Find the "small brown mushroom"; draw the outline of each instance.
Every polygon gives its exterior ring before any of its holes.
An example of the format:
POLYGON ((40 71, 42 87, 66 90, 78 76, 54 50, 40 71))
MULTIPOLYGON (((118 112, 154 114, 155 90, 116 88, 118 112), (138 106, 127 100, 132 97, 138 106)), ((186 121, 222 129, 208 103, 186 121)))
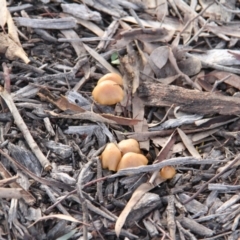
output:
POLYGON ((99 84, 104 81, 109 80, 110 80, 120 85, 123 85, 123 81, 121 76, 119 74, 113 73, 110 73, 106 74, 98 80, 97 84, 99 84))
POLYGON ((125 154, 120 161, 118 166, 117 168, 118 172, 119 170, 128 168, 142 166, 142 165, 146 165, 148 164, 148 160, 147 159, 144 155, 136 153, 130 152, 129 152, 125 154))
POLYGON ((141 152, 138 141, 137 141, 134 139, 125 139, 127 140, 123 140, 118 143, 118 146, 121 151, 123 155, 129 152, 140 153, 141 153, 141 152))
POLYGON ((117 171, 117 167, 121 159, 121 153, 119 149, 116 144, 112 143, 108 143, 101 155, 101 157, 102 165, 103 169, 109 169, 111 171, 117 171))
POLYGON ((176 174, 176 171, 174 167, 170 166, 167 166, 163 167, 160 171, 160 176, 161 178, 166 180, 169 179, 173 178, 176 174))
POLYGON ((119 85, 114 82, 109 80, 105 80, 97 85, 94 89, 92 93, 92 95, 95 101, 103 105, 113 105, 123 100, 124 94, 123 90, 119 85))

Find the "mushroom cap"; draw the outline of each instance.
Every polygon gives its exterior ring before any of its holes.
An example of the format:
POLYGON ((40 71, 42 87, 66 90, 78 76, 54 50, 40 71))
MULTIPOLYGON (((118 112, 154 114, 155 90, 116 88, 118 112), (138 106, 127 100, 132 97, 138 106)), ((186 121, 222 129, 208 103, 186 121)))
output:
POLYGON ((124 155, 123 156, 117 168, 117 171, 128 168, 142 166, 142 165, 146 165, 148 164, 148 160, 147 159, 144 155, 136 153, 130 152, 129 152, 124 155))
POLYGON ((97 85, 94 89, 92 93, 92 95, 95 101, 103 105, 113 105, 123 100, 124 94, 123 90, 119 85, 114 82, 109 80, 105 80, 97 85))
POLYGON ((102 167, 105 169, 109 169, 111 171, 117 171, 117 167, 121 159, 121 153, 116 144, 112 143, 108 143, 101 155, 102 167))
POLYGON ((109 73, 107 74, 106 74, 98 80, 97 84, 99 84, 104 81, 109 80, 113 81, 118 84, 121 85, 123 85, 123 81, 122 77, 118 74, 114 73, 109 73))
POLYGON ((160 177, 163 179, 170 179, 174 177, 176 173, 176 171, 174 167, 170 166, 167 166, 163 167, 160 171, 160 177))
POLYGON ((121 151, 123 155, 129 152, 140 153, 141 153, 141 152, 138 141, 137 141, 134 139, 125 139, 127 140, 123 140, 118 143, 118 146, 121 151))

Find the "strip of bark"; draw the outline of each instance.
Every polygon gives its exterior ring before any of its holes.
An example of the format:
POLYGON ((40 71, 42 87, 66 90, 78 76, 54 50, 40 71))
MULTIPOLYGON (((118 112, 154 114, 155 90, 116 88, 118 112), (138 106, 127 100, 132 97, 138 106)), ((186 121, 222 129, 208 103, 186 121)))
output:
POLYGON ((18 199, 23 198, 24 192, 21 188, 0 188, 0 199, 3 198, 12 198, 10 199, 14 198, 18 199))
MULTIPOLYGON (((25 190, 16 182, 11 182, 13 183, 9 183, 10 187, 12 188, 19 189, 21 188, 24 192, 23 196, 22 196, 24 200, 28 205, 33 206, 31 205, 35 204, 36 200, 33 195, 29 192, 25 190)), ((1 162, 0 165, 0 171, 1 177, 4 179, 0 181, 2 181, 6 179, 8 179, 12 178, 12 176, 4 166, 1 162)))
POLYGON ((156 107, 165 106, 171 107, 174 103, 175 106, 180 106, 180 110, 186 112, 202 114, 213 114, 218 113, 224 115, 236 115, 240 114, 240 98, 225 96, 213 93, 197 91, 198 90, 191 90, 176 86, 168 85, 164 85, 159 83, 151 82, 142 82, 138 89, 139 96, 144 102, 146 106, 158 106, 156 107))

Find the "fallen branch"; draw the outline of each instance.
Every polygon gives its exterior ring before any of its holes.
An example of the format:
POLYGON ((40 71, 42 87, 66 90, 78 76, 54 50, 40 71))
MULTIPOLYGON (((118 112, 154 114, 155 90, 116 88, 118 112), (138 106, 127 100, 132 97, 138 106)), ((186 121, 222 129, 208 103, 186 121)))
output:
POLYGON ((164 85, 159 83, 153 82, 142 82, 138 89, 139 96, 144 102, 145 106, 154 106, 158 107, 163 106, 171 107, 172 105, 179 106, 181 111, 200 114, 213 114, 218 113, 224 115, 240 115, 240 98, 225 96, 220 95, 213 93, 197 91, 198 90, 191 90, 176 86, 170 85, 164 85))

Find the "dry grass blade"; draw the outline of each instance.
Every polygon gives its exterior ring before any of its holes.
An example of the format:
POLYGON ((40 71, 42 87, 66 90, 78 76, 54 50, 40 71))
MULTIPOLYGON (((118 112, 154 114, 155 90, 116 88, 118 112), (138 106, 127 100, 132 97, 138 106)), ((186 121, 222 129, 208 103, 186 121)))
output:
POLYGON ((127 125, 127 126, 131 125, 135 125, 139 123, 140 122, 142 121, 138 119, 136 119, 126 118, 122 117, 109 114, 101 114, 101 116, 107 119, 114 121, 119 124, 122 125, 127 125))
POLYGON ((177 130, 179 135, 181 138, 184 144, 193 157, 201 159, 201 155, 198 152, 193 145, 191 140, 188 137, 182 130, 178 128, 177 130))
MULTIPOLYGON (((37 223, 37 222, 50 219, 53 218, 57 218, 59 219, 73 222, 86 225, 86 224, 80 221, 75 218, 72 217, 68 215, 60 214, 52 214, 54 215, 45 216, 40 218, 36 221, 28 226, 28 228, 29 228, 37 223)), ((87 225, 89 226, 88 223, 87 225)))
MULTIPOLYGON (((71 42, 71 44, 73 47, 78 57, 81 57, 84 53, 85 55, 85 50, 82 43, 80 42, 79 42, 73 41, 75 42, 71 42)), ((63 30, 61 31, 62 33, 66 38, 71 40, 72 39, 80 39, 78 35, 75 31, 71 30, 63 30)))
POLYGON ((210 136, 220 130, 217 128, 213 129, 212 129, 205 131, 204 131, 197 133, 193 134, 193 136, 191 138, 192 142, 194 143, 199 141, 202 140, 204 141, 205 138, 209 136, 210 136))
MULTIPOLYGON (((141 24, 145 27, 154 28, 166 28, 167 30, 180 31, 182 30, 183 26, 180 21, 172 21, 172 19, 168 19, 166 18, 161 24, 161 22, 145 20, 140 19, 141 24)), ((121 20, 129 22, 136 24, 137 24, 137 22, 135 18, 130 16, 128 16, 121 19, 121 20)))
POLYGON ((77 22, 87 28, 98 36, 101 37, 103 36, 104 32, 104 31, 95 24, 92 22, 88 21, 78 18, 77 17, 77 22))
POLYGON ((121 230, 125 222, 127 217, 131 211, 132 209, 136 204, 142 197, 145 193, 152 189, 154 186, 148 183, 143 183, 145 184, 140 185, 134 192, 123 211, 121 213, 116 222, 115 227, 115 231, 117 236, 119 237, 121 230))
POLYGON ((103 66, 110 72, 119 74, 120 75, 121 75, 118 70, 117 70, 113 67, 99 54, 94 50, 89 47, 85 44, 83 44, 83 45, 90 55, 94 58, 103 66))
POLYGON ((2 180, 0 180, 0 187, 4 187, 3 186, 11 184, 16 182, 16 181, 19 177, 18 176, 14 176, 14 177, 7 178, 2 180))
POLYGON ((198 159, 191 157, 178 157, 176 158, 172 158, 155 164, 144 166, 131 168, 123 169, 114 174, 109 176, 108 178, 113 178, 121 176, 125 176, 129 175, 142 173, 147 172, 152 172, 160 169, 166 166, 182 165, 191 164, 195 164, 199 165, 206 164, 213 164, 222 163, 223 161, 221 160, 205 159, 201 161, 198 159))

